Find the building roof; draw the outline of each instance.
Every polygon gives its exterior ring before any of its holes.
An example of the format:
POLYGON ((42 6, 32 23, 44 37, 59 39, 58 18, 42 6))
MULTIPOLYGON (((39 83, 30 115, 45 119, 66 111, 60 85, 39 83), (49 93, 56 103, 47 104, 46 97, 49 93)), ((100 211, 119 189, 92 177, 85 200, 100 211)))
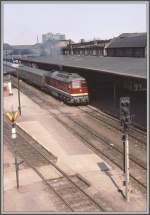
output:
POLYGON ((106 48, 121 48, 125 47, 123 48, 132 47, 146 47, 147 41, 147 33, 124 33, 119 36, 115 38, 113 38, 107 46, 106 48))
POLYGON ((96 40, 88 41, 80 42, 72 44, 72 46, 76 46, 89 45, 95 45, 96 43, 96 45, 100 44, 104 45, 103 46, 109 42, 110 42, 110 38, 109 40, 96 40))
POLYGON ((70 43, 66 45, 68 46, 64 47, 64 50, 70 49, 70 47, 75 48, 87 48, 95 46, 98 47, 103 47, 103 49, 106 45, 107 44, 110 42, 110 38, 109 40, 97 40, 87 41, 81 42, 81 41, 77 43, 70 43))
POLYGON ((15 49, 32 49, 33 47, 33 45, 12 45, 12 48, 15 49))
POLYGON ((21 59, 26 61, 33 62, 37 62, 46 64, 59 65, 69 67, 79 68, 91 70, 100 72, 104 72, 110 74, 133 77, 142 78, 146 79, 147 73, 147 67, 146 58, 141 58, 121 57, 111 57, 83 56, 70 56, 60 55, 62 56, 44 57, 36 57, 32 58, 32 57, 27 58, 23 58, 21 59))
POLYGON ((55 71, 51 72, 47 71, 47 76, 49 76, 58 80, 66 82, 69 82, 73 80, 86 80, 78 74, 77 73, 73 73, 63 72, 63 73, 59 71, 55 71))

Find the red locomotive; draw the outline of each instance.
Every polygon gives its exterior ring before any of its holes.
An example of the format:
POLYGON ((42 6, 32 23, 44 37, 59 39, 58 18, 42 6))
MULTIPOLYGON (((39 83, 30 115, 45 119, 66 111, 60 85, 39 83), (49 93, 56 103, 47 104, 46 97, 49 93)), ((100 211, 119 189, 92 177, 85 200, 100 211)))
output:
POLYGON ((62 72, 55 71, 55 72, 47 74, 45 77, 45 87, 55 96, 56 96, 67 103, 74 104, 88 104, 89 100, 88 95, 88 90, 86 80, 78 74, 74 73, 70 73, 62 72))

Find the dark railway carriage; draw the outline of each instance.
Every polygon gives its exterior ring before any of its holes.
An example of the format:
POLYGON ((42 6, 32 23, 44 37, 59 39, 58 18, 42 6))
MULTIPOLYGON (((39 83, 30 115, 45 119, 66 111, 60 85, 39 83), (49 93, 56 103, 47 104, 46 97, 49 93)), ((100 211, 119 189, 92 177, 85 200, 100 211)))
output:
POLYGON ((21 66, 21 68, 20 66, 18 70, 19 74, 19 77, 23 80, 24 80, 29 83, 41 88, 43 88, 43 87, 45 83, 45 76, 47 72, 47 71, 37 69, 25 66, 21 66))

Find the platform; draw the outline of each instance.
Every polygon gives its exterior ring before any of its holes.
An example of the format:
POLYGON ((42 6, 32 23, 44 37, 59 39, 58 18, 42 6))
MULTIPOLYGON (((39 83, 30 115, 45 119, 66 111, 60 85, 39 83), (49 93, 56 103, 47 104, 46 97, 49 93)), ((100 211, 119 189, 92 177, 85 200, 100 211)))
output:
MULTIPOLYGON (((22 116, 18 119, 17 124, 43 146, 58 158, 56 164, 64 171, 68 174, 80 174, 90 185, 86 192, 100 196, 104 199, 109 206, 108 211, 146 211, 146 207, 143 194, 134 190, 130 195, 130 202, 127 203, 115 185, 122 189, 122 177, 121 179, 122 172, 111 168, 106 162, 99 157, 91 150, 84 145, 78 137, 74 135, 51 115, 45 110, 44 110, 21 92, 22 116), (104 163, 109 169, 110 175, 100 169, 98 163, 104 163)), ((15 180, 15 169, 11 168, 4 175, 4 209, 11 211, 11 210, 22 211, 31 210, 31 207, 28 208, 28 197, 34 195, 34 190, 38 183, 40 184, 39 191, 45 200, 45 201, 41 201, 41 208, 39 208, 39 195, 35 195, 32 200, 34 203, 31 211, 43 211, 44 205, 46 201, 51 202, 48 198, 48 194, 45 196, 41 183, 41 179, 30 169, 24 169, 20 170, 20 175, 21 191, 17 191, 15 180), (11 204, 12 200, 16 204, 11 204)), ((18 106, 17 90, 13 88, 13 96, 5 97, 4 100, 4 112, 9 111, 12 109, 17 110, 18 106)), ((40 170, 47 173, 47 178, 49 179, 57 177, 57 173, 53 172, 48 166, 40 170)), ((51 210, 53 211, 58 211, 52 203, 51 210)), ((4 164, 6 159, 4 155, 4 164)), ((13 162, 11 158, 9 162, 13 162)), ((50 210, 49 208, 45 210, 50 210)))

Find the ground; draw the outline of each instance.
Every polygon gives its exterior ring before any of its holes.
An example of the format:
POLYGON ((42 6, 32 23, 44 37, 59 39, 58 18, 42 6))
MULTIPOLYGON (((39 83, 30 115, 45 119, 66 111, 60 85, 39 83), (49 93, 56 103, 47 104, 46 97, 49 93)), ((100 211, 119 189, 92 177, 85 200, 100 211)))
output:
MULTIPOLYGON (((57 165, 68 174, 80 174, 91 186, 87 188, 87 192, 91 195, 95 196, 104 204, 107 211, 146 211, 146 200, 144 194, 136 190, 132 190, 130 194, 130 201, 126 202, 122 195, 118 190, 118 187, 124 189, 122 186, 122 172, 112 168, 91 150, 85 146, 83 142, 55 119, 55 118, 48 113, 48 111, 44 110, 25 95, 21 94, 22 110, 22 115, 18 120, 17 124, 48 150, 57 157, 57 165), (104 163, 109 168, 111 175, 107 174, 100 169, 98 163, 104 163)), ((19 190, 16 189, 15 174, 13 156, 4 143, 4 189, 3 187, 4 195, 4 211, 63 211, 62 206, 56 204, 55 200, 52 196, 51 192, 47 191, 46 187, 34 171, 29 168, 22 167, 20 171, 20 186, 19 190)), ((13 96, 5 97, 4 102, 4 112, 11 110, 12 104, 14 104, 14 110, 17 109, 17 90, 13 89, 13 96)), ((47 180, 59 176, 54 170, 54 173, 48 165, 43 167, 40 167, 43 174, 47 176, 47 180)), ((66 109, 67 113, 71 108, 76 112, 73 113, 77 114, 77 109, 68 106, 66 109)))

